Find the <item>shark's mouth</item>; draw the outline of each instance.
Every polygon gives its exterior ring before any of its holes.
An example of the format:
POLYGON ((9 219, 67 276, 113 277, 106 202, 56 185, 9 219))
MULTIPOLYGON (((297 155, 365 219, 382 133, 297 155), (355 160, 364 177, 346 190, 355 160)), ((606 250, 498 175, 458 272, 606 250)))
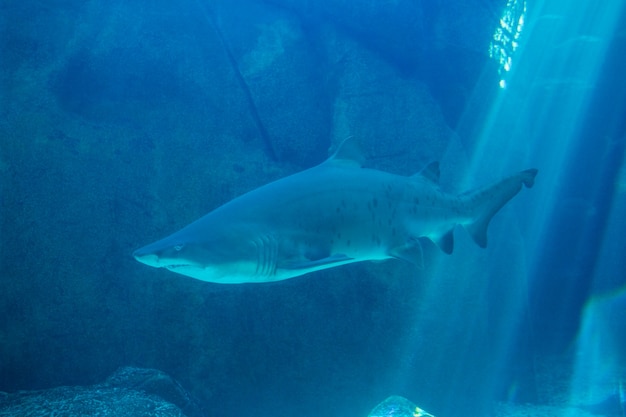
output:
POLYGON ((163 267, 169 270, 172 270, 180 268, 190 267, 194 266, 190 264, 173 264, 171 265, 166 265, 163 267))

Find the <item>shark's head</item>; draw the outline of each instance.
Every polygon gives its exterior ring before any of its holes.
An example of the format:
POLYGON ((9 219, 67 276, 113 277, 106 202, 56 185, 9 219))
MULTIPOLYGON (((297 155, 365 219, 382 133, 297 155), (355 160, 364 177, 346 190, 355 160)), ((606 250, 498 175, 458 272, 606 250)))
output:
POLYGON ((251 277, 259 273, 257 252, 253 244, 239 241, 234 245, 230 242, 225 242, 223 236, 216 239, 194 239, 179 233, 175 234, 139 249, 132 254, 137 261, 153 267, 162 268, 203 281, 221 283, 232 283, 249 282, 251 277))

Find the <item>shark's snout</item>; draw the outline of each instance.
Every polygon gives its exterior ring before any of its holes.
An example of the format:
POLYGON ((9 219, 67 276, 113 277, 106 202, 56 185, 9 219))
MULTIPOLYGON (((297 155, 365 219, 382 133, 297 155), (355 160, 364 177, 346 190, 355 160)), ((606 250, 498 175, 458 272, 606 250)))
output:
POLYGON ((159 267, 159 257, 155 253, 147 251, 143 248, 137 250, 133 253, 133 257, 138 261, 147 265, 155 267, 159 267))

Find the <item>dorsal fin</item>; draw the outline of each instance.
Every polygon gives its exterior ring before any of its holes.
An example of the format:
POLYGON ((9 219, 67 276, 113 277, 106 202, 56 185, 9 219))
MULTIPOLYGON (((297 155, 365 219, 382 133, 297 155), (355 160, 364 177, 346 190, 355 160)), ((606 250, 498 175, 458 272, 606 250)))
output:
POLYGON ((439 185, 440 173, 439 162, 435 161, 430 163, 419 172, 412 177, 422 177, 428 180, 437 185, 439 185))
POLYGON ((362 167, 365 161, 365 159, 356 140, 351 137, 348 137, 339 145, 337 149, 325 162, 330 164, 354 167, 362 167))

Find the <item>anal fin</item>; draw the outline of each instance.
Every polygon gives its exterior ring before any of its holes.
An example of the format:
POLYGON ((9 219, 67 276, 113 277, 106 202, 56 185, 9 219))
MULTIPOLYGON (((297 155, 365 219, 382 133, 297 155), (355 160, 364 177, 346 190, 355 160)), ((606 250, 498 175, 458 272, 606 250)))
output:
POLYGON ((437 238, 432 239, 433 241, 444 253, 449 254, 453 253, 454 244, 453 229, 450 230, 437 238))

